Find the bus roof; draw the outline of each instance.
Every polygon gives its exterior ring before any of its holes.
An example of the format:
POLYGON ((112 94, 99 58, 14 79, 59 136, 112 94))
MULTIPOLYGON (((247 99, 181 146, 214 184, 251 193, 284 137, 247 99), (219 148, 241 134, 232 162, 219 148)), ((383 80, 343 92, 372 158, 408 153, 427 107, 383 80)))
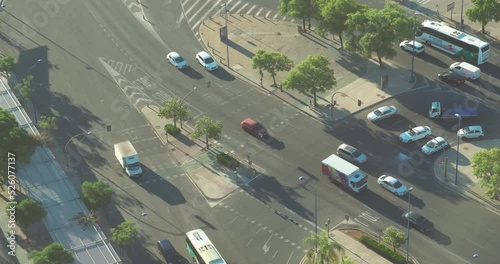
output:
POLYGON ((448 35, 454 38, 462 41, 468 44, 476 46, 480 48, 484 46, 488 45, 488 43, 477 38, 473 36, 460 31, 449 26, 445 23, 430 20, 426 20, 421 24, 425 27, 430 28, 448 35))
POLYGON ((186 237, 190 240, 195 250, 197 250, 199 255, 202 257, 205 262, 212 264, 224 264, 226 263, 203 230, 199 229, 195 229, 186 233, 186 237))

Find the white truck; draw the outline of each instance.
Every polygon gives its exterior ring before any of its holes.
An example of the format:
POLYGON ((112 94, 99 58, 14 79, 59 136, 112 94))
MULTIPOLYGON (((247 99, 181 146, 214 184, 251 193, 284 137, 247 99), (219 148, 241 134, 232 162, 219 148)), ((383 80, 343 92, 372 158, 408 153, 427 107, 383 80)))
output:
POLYGON ((142 168, 139 162, 139 157, 137 152, 133 146, 130 141, 126 141, 114 144, 115 155, 122 167, 125 171, 129 177, 139 177, 142 173, 142 168))
POLYGON ((367 178, 365 174, 356 166, 345 160, 333 154, 322 161, 322 168, 321 168, 323 175, 327 176, 332 181, 340 183, 342 187, 350 190, 356 193, 358 193, 367 188, 367 178))

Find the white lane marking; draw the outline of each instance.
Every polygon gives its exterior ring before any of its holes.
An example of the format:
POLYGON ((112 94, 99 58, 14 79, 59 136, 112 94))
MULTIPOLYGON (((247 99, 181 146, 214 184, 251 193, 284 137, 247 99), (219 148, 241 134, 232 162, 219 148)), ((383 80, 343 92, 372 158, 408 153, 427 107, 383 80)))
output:
POLYGON ((248 3, 244 4, 236 13, 240 13, 245 7, 249 5, 248 3))
POLYGON ((286 264, 290 263, 290 261, 294 253, 294 251, 292 251, 286 263, 286 264))
POLYGON ((239 217, 240 216, 236 216, 230 223, 231 224, 235 222, 239 217))
POLYGON ((264 255, 263 253, 264 256, 269 250, 270 248, 271 247, 267 245, 270 241, 273 236, 273 234, 271 234, 269 238, 263 246, 262 249, 264 251, 264 255))
POLYGON ((265 8, 260 8, 256 14, 255 15, 255 16, 259 16, 259 15, 264 9, 265 8))
MULTIPOLYGON (((203 8, 210 2, 208 1, 206 2, 204 2, 206 3, 202 5, 194 15, 193 13, 193 15, 189 20, 188 18, 188 22, 191 22, 202 10, 203 12, 203 8)), ((211 9, 208 13, 207 11, 207 14, 211 11, 211 9)))
POLYGON ((249 15, 253 10, 254 8, 255 10, 256 6, 252 6, 252 8, 250 8, 246 14, 247 15, 249 15))
POLYGON ((468 239, 466 239, 466 240, 475 245, 481 248, 482 248, 484 247, 475 242, 468 239))
POLYGON ((241 0, 239 1, 234 5, 232 7, 229 11, 232 12, 241 2, 241 0))
POLYGON ((268 11, 265 16, 265 18, 268 18, 271 13, 271 11, 268 11))
POLYGON ((197 3, 202 0, 197 0, 185 13, 186 16, 195 8, 197 3))

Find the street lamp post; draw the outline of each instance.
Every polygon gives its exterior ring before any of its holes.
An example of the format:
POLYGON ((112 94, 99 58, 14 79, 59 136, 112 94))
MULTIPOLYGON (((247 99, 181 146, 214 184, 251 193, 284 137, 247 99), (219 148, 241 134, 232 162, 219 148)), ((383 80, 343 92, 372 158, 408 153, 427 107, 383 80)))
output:
MULTIPOLYGON (((315 233, 317 237, 318 232, 317 223, 317 192, 316 188, 315 188, 311 186, 314 190, 315 200, 315 233)), ((316 252, 317 252, 318 244, 317 238, 316 237, 315 251, 316 252)), ((305 181, 305 177, 304 176, 300 176, 299 179, 301 181, 305 181)))
POLYGON ((463 28, 463 21, 464 23, 463 17, 464 1, 465 0, 462 0, 461 3, 461 17, 460 26, 462 30, 463 28))
POLYGON ((227 8, 227 4, 225 3, 221 5, 225 10, 224 9, 225 15, 225 20, 226 36, 225 40, 226 46, 226 53, 227 67, 230 68, 229 55, 228 43, 229 31, 227 25, 228 20, 228 16, 229 10, 227 8))
MULTIPOLYGON (((35 101, 32 95, 31 96, 31 100, 33 108, 33 113, 35 121, 35 126, 38 122, 37 121, 37 115, 35 101)), ((30 70, 37 66, 37 64, 43 61, 42 59, 38 59, 33 66, 32 66, 26 69, 30 70)), ((3 0, 0 4, 0 7, 4 7, 3 6, 1 3, 3 3, 3 0)))
POLYGON ((474 259, 480 258, 479 257, 479 255, 477 254, 473 254, 469 260, 468 263, 469 264, 473 263, 471 262, 473 258, 474 259))
POLYGON ((460 129, 461 125, 462 116, 460 114, 456 113, 455 115, 458 119, 459 123, 458 122, 457 137, 457 151, 456 162, 455 179, 455 185, 457 185, 458 181, 458 169, 459 155, 460 137, 458 134, 458 130, 460 129))
MULTIPOLYGON (((133 257, 132 263, 135 263, 135 257, 136 259, 135 252, 135 248, 134 244, 136 243, 132 243, 132 252, 133 250, 132 255, 133 253, 132 257, 133 257)), ((145 217, 148 215, 147 213, 143 212, 140 217, 140 218, 145 217)), ((135 239, 132 237, 133 233, 132 231, 130 235, 131 240, 135 239)), ((141 219, 140 221, 142 221, 141 219)))
MULTIPOLYGON (((182 98, 180 104, 180 106, 181 108, 186 98, 191 94, 196 91, 197 87, 194 87, 193 90, 188 93, 182 98)), ((181 119, 180 125, 181 123, 181 129, 183 124, 182 120, 181 119)))
POLYGON ((414 13, 413 28, 413 41, 412 58, 412 64, 410 80, 411 83, 415 82, 414 64, 415 53, 415 49, 416 33, 415 23, 417 14, 421 14, 422 13, 416 12, 414 13))
MULTIPOLYGON (((94 134, 90 131, 86 131, 88 132, 81 133, 74 136, 69 139, 66 143, 63 150, 67 157, 67 166, 70 167, 70 161, 68 155, 67 147, 70 142, 74 139, 80 136, 84 135, 86 136, 84 137, 89 136, 94 134)), ((81 184, 83 181, 82 176, 80 173, 80 178, 81 184)))
POLYGON ((413 187, 410 187, 407 192, 408 196, 408 217, 406 220, 407 222, 407 232, 406 251, 406 260, 408 263, 409 259, 409 253, 410 235, 410 223, 409 219, 411 210, 411 192, 413 189, 413 187))

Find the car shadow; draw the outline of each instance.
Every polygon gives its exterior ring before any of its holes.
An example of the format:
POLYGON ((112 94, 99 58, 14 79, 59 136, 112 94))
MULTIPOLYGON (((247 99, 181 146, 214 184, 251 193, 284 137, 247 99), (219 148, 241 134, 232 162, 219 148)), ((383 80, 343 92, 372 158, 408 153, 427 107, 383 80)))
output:
POLYGON ((182 74, 183 73, 189 77, 193 79, 199 80, 204 78, 204 77, 201 73, 197 71, 193 68, 190 66, 187 67, 181 70, 182 74))

